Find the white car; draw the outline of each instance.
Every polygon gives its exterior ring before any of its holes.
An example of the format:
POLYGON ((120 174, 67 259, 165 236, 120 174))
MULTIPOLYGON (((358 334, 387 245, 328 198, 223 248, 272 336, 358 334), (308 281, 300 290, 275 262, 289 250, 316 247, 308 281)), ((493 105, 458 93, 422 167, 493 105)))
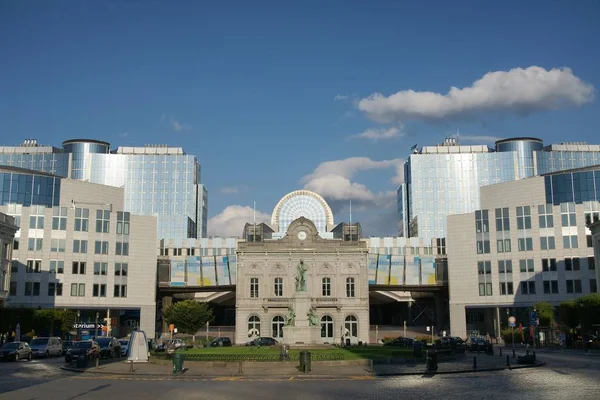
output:
POLYGON ((121 355, 123 356, 127 355, 129 340, 127 339, 119 339, 119 343, 121 344, 121 355))
POLYGON ((62 342, 60 338, 56 337, 39 337, 32 340, 30 344, 32 351, 32 355, 35 357, 46 357, 54 355, 60 357, 62 354, 62 342))

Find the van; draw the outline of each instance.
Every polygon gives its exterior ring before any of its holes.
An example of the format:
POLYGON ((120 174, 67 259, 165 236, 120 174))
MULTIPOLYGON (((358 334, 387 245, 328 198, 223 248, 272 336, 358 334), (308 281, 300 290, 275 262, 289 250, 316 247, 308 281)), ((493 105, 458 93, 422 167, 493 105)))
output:
POLYGON ((46 357, 55 355, 60 357, 62 354, 62 342, 60 338, 56 337, 39 337, 32 340, 30 344, 32 351, 32 355, 35 357, 46 357))

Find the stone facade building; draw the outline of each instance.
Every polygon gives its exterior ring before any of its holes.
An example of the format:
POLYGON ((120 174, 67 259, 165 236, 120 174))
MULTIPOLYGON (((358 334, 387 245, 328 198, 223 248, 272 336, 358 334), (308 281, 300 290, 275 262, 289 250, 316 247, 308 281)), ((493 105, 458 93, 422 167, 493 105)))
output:
POLYGON ((0 213, 0 307, 4 307, 9 291, 12 253, 14 238, 16 232, 18 228, 15 224, 15 218, 2 213, 0 213))

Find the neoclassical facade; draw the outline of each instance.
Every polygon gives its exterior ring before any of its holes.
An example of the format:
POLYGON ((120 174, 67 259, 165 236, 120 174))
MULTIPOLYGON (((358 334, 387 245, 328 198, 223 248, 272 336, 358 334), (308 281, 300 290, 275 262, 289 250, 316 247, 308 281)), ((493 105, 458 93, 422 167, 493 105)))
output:
MULTIPOLYGON (((335 343, 348 340, 352 343, 367 342, 369 337, 369 295, 367 261, 368 249, 365 241, 347 241, 323 238, 314 222, 304 216, 300 216, 288 224, 285 234, 279 239, 256 241, 242 241, 238 243, 237 255, 236 322, 236 344, 242 344, 257 336, 272 337, 281 342, 293 345, 335 343)), ((320 214, 326 216, 330 211, 327 206, 320 214)), ((290 196, 285 201, 295 201, 294 196, 290 196)), ((285 204, 279 204, 280 209, 285 209, 285 204)))

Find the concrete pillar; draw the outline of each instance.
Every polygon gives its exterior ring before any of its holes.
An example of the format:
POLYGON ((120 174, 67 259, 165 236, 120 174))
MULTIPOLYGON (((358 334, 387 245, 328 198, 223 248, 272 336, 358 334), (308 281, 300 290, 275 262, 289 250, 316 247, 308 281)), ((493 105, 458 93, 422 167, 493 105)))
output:
POLYGON ((466 310, 464 304, 456 304, 450 303, 450 336, 457 336, 465 338, 467 336, 466 317, 466 310))
POLYGON ((156 330, 156 307, 153 305, 149 305, 147 306, 142 306, 140 309, 140 330, 145 332, 147 338, 151 339, 155 338, 156 330))
POLYGON ((496 307, 496 323, 495 336, 497 339, 501 338, 501 323, 500 308, 498 307, 496 307))
MULTIPOLYGON (((170 296, 165 296, 163 297, 162 298, 162 311, 164 312, 165 309, 172 305, 174 299, 170 296)), ((169 325, 165 320, 163 317, 162 322, 162 328, 161 333, 164 333, 169 332, 169 325)))
POLYGON ((407 312, 408 316, 407 319, 407 323, 408 325, 412 325, 413 321, 413 314, 412 310, 413 306, 413 301, 409 301, 407 304, 407 312))
POLYGON ((440 293, 436 293, 434 296, 434 313, 435 321, 434 321, 436 328, 440 329, 444 328, 446 323, 445 319, 444 300, 444 296, 440 293))

